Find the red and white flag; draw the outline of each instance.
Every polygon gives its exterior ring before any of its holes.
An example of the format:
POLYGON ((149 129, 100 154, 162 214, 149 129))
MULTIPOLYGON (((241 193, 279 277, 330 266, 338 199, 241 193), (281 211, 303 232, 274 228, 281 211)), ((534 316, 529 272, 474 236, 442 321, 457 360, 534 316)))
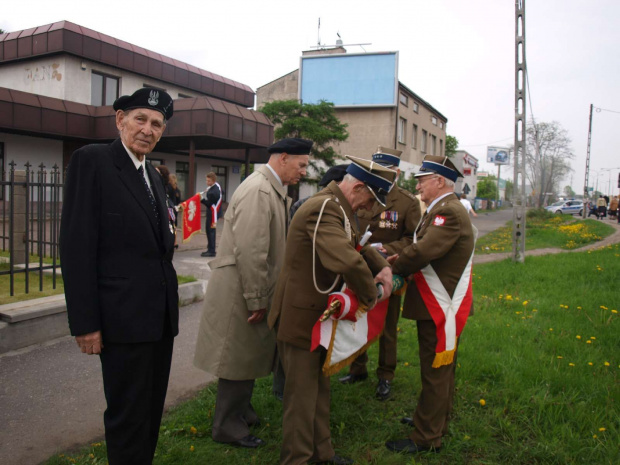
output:
POLYGON ((341 302, 340 311, 325 321, 317 321, 312 329, 311 352, 321 346, 327 349, 327 356, 323 368, 323 374, 328 377, 349 365, 375 341, 382 333, 387 312, 389 299, 384 300, 367 312, 357 312, 359 303, 355 293, 346 288, 343 292, 337 292, 329 294, 328 308, 335 299, 341 302))
POLYGON ((201 232, 201 194, 199 193, 179 204, 183 212, 182 218, 183 232, 183 242, 189 241, 193 235, 201 232))

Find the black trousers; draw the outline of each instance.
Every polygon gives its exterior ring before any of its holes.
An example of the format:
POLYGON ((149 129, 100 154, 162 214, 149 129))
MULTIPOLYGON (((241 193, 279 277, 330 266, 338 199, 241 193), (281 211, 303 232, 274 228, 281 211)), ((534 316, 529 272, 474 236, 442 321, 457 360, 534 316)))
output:
POLYGON ((212 218, 212 214, 209 208, 207 214, 205 224, 206 233, 207 239, 207 251, 215 253, 216 251, 216 228, 211 226, 212 218))
POLYGON ((120 344, 106 343, 100 356, 107 408, 104 414, 104 421, 108 460, 110 465, 130 464, 134 465, 151 464, 155 452, 168 384, 173 350, 173 338, 167 330, 161 341, 152 342, 120 344))
POLYGON ((215 441, 227 443, 239 440, 250 434, 249 428, 256 423, 259 419, 251 403, 251 401, 255 380, 228 380, 220 378, 218 381, 218 385, 212 429, 212 437, 215 441))

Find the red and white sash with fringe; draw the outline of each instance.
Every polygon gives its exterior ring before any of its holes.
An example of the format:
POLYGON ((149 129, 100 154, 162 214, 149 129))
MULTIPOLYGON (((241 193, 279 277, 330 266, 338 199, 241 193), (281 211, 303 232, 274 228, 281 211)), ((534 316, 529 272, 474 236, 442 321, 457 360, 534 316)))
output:
POLYGON ((450 297, 434 269, 430 264, 414 274, 414 279, 421 296, 436 326, 437 343, 436 348, 436 355, 432 365, 433 368, 451 364, 454 359, 458 339, 465 325, 471 309, 472 301, 472 272, 473 252, 455 289, 454 295, 450 297))
MULTIPOLYGON (((220 209, 222 201, 222 196, 223 198, 221 186, 216 182, 213 185, 217 186, 219 189, 220 195, 218 200, 215 204, 210 207, 211 208, 212 218, 211 226, 212 228, 216 226, 218 217, 218 213, 220 209)), ((208 188, 207 191, 209 190, 208 188)))

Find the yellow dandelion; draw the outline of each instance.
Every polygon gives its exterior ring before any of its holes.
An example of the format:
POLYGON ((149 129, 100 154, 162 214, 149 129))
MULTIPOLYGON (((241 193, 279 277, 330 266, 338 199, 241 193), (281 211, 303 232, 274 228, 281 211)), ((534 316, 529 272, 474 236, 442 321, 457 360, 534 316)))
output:
POLYGON ((463 439, 466 440, 470 440, 471 439, 470 436, 466 435, 465 435, 463 439))
POLYGON ((486 405, 486 401, 484 399, 480 399, 479 402, 481 406, 485 406, 486 405))
POLYGON ((579 335, 576 336, 577 339, 581 339, 581 336, 579 335))
POLYGON ((610 366, 610 363, 606 361, 604 362, 604 366, 608 366, 606 367, 610 366))
POLYGON ((601 304, 600 308, 604 310, 605 310, 609 309, 605 306, 602 306, 601 304))
POLYGON ((505 325, 508 327, 510 327, 510 324, 505 325))
POLYGON ((193 426, 190 428, 190 432, 193 434, 196 434, 197 433, 197 429, 193 426))
POLYGON ((593 363, 592 362, 588 362, 589 367, 590 366, 593 366, 593 363))
POLYGON ((573 363, 569 363, 569 366, 573 367, 576 365, 573 363))
POLYGON ((586 342, 587 344, 591 344, 593 342, 591 340, 587 340, 586 342))
POLYGON ((405 362, 404 365, 405 366, 409 366, 409 362, 405 362))
POLYGON ((616 314, 619 312, 615 309, 612 309, 611 312, 616 314))
POLYGON ((606 428, 602 427, 601 427, 597 430, 600 432, 605 432, 606 430, 606 428))
POLYGON ((553 331, 553 328, 549 328, 549 331, 553 331))
POLYGON ((189 452, 194 452, 195 448, 194 445, 191 445, 189 450, 191 451, 189 452))
POLYGON ((595 433, 593 436, 594 440, 595 439, 598 437, 595 433))
POLYGON ((399 327, 397 327, 397 332, 400 332, 401 330, 401 328, 399 327))
POLYGON ((578 306, 577 309, 582 310, 582 307, 578 306))
POLYGON ((537 309, 533 309, 532 312, 537 312, 537 309))
POLYGON ((527 306, 529 301, 525 300, 522 302, 523 307, 524 306, 527 306))
POLYGON ((92 460, 93 459, 95 458, 94 454, 90 453, 89 456, 92 460))
POLYGON ((512 296, 510 295, 506 295, 505 300, 512 301, 512 296))
POLYGON ((559 356, 558 354, 557 359, 563 359, 563 356, 559 356))
POLYGON ((517 314, 521 314, 523 312, 519 311, 514 312, 517 314))
POLYGON ((589 338, 592 340, 596 340, 596 337, 592 336, 589 338))

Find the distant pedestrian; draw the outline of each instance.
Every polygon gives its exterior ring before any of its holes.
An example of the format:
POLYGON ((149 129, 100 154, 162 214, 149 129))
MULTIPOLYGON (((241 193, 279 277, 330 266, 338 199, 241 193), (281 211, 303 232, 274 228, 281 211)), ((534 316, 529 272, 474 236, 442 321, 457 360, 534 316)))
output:
POLYGON ((597 216, 599 220, 600 219, 606 216, 607 202, 606 204, 605 198, 601 195, 599 195, 599 197, 596 202, 598 214, 597 216))
POLYGON ((204 257, 216 257, 216 230, 218 214, 221 207, 222 197, 222 191, 220 186, 217 182, 217 175, 213 172, 209 172, 206 176, 206 182, 207 186, 206 190, 201 193, 201 203, 206 206, 207 210, 206 212, 205 227, 207 239, 207 250, 200 255, 204 257))
POLYGON ((462 194, 460 200, 461 203, 465 208, 468 214, 472 214, 474 218, 478 216, 473 207, 467 198, 466 194, 462 194))

